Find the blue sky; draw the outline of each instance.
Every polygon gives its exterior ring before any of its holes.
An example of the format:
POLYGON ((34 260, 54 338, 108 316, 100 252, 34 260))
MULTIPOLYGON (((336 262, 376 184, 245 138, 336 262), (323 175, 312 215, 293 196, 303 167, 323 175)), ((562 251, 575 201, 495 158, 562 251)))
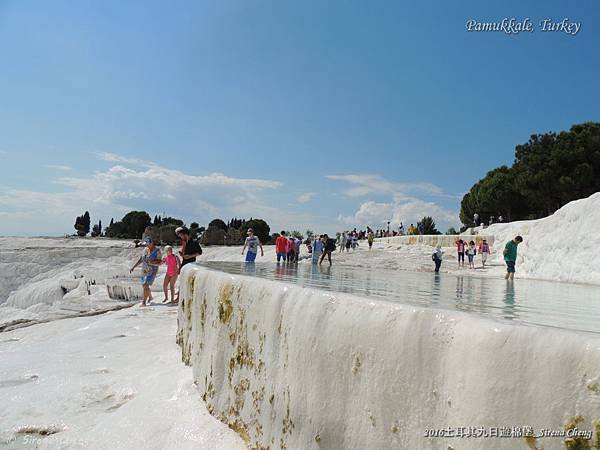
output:
POLYGON ((117 219, 130 209, 145 209, 152 214, 165 213, 204 224, 214 217, 263 217, 277 230, 281 228, 329 232, 351 227, 382 227, 385 221, 412 223, 425 214, 432 215, 442 230, 457 224, 461 195, 489 170, 513 161, 514 147, 534 133, 567 129, 574 123, 600 119, 600 60, 596 57, 600 40, 600 8, 595 1, 502 2, 460 1, 401 2, 317 1, 184 1, 172 2, 60 1, 48 2, 0 0, 0 235, 54 235, 73 232, 74 217, 89 209, 93 221, 117 219), (465 24, 468 19, 495 21, 506 17, 531 18, 537 29, 539 20, 569 18, 582 24, 578 35, 535 32, 511 36, 499 33, 466 33, 465 24))

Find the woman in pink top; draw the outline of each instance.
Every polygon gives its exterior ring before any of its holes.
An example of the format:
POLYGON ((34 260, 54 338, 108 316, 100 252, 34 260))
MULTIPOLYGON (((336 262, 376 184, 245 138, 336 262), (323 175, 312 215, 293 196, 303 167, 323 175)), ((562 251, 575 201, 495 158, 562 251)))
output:
POLYGON ((171 291, 171 304, 176 304, 177 302, 175 299, 175 284, 178 277, 178 274, 181 264, 179 257, 173 254, 173 248, 170 246, 166 246, 165 249, 166 255, 164 259, 164 263, 166 264, 167 270, 163 283, 163 289, 165 297, 163 303, 168 302, 168 292, 169 286, 171 291))

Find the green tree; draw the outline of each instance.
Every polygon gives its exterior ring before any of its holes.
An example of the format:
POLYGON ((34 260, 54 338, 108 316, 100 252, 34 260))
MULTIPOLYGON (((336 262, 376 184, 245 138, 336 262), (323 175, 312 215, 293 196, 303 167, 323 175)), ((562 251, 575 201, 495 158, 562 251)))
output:
POLYGON ((449 227, 445 234, 448 235, 457 235, 459 234, 457 230, 453 227, 449 227))
POLYGON ((269 242, 270 234, 270 228, 266 221, 259 219, 252 219, 248 221, 244 221, 240 229, 242 236, 246 236, 247 230, 252 227, 254 233, 259 239, 263 243, 265 244, 269 242))
POLYGON ((420 223, 423 227, 423 234, 428 235, 436 235, 441 234, 436 228, 436 226, 434 220, 429 216, 425 216, 418 222, 417 227, 417 229, 420 223))
POLYGON ((141 238, 146 228, 151 225, 152 221, 149 215, 144 211, 131 211, 125 215, 121 221, 115 222, 113 223, 107 228, 105 233, 107 237, 128 238, 141 238))
POLYGON ((126 231, 125 226, 120 220, 109 225, 105 231, 106 237, 115 238, 127 238, 128 236, 126 231))
POLYGON ((77 216, 74 227, 76 229, 77 233, 80 237, 86 236, 90 231, 90 216, 88 210, 81 216, 77 216))
POLYGON ((532 135, 526 144, 517 145, 515 149, 515 161, 512 167, 503 166, 488 172, 484 178, 478 181, 462 199, 460 217, 464 224, 471 225, 473 213, 478 213, 484 222, 491 216, 503 215, 508 221, 543 217, 549 215, 570 201, 588 196, 600 190, 600 123, 588 122, 581 124, 573 125, 569 131, 532 135))
POLYGON ((224 231, 227 231, 228 228, 224 221, 220 219, 214 219, 208 224, 208 228, 216 228, 220 229, 224 231))
POLYGON ((125 227, 127 238, 139 238, 143 235, 145 228, 151 225, 151 219, 149 215, 144 211, 131 211, 125 215, 121 221, 122 221, 125 227))
POLYGON ((161 219, 160 220, 160 224, 163 225, 175 225, 175 228, 179 227, 184 225, 184 222, 182 220, 170 217, 165 217, 161 219))

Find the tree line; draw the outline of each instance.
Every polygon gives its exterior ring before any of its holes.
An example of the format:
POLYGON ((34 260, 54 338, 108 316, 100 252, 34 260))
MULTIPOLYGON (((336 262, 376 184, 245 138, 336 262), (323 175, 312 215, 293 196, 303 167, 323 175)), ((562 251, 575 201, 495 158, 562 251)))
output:
POLYGON ((488 217, 501 215, 509 221, 540 218, 550 215, 570 201, 586 197, 600 190, 600 123, 594 122, 572 125, 569 131, 553 132, 532 135, 526 143, 516 146, 514 163, 511 167, 502 166, 488 172, 485 177, 475 183, 461 201, 460 220, 465 225, 472 225, 474 214, 478 214, 481 220, 487 222, 488 217))
MULTIPOLYGON (((171 244, 177 241, 175 233, 176 228, 185 225, 183 220, 171 217, 162 217, 156 214, 153 219, 146 211, 130 211, 120 220, 116 221, 112 218, 109 225, 103 230, 101 221, 92 226, 91 237, 104 236, 109 238, 130 239, 141 239, 143 235, 148 235, 157 241, 166 244, 171 244)), ((243 219, 233 218, 226 223, 221 219, 214 219, 208 224, 208 228, 201 226, 196 222, 192 222, 188 227, 193 238, 198 238, 207 233, 214 236, 215 230, 219 237, 214 243, 220 243, 238 244, 242 242, 249 228, 253 228, 255 233, 263 243, 269 242, 269 234, 270 228, 266 221, 259 219, 243 219), (230 236, 232 242, 226 242, 225 236, 230 236)), ((91 218, 87 210, 82 216, 77 216, 74 227, 78 236, 86 236, 90 231, 91 218)))

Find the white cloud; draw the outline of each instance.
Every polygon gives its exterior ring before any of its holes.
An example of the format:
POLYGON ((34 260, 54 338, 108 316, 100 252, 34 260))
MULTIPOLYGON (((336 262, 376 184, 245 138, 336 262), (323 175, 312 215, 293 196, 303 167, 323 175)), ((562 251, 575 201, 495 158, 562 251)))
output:
POLYGON ((330 175, 326 178, 338 181, 343 181, 351 185, 342 192, 347 196, 354 197, 365 196, 371 194, 392 194, 399 193, 418 192, 433 195, 444 195, 441 188, 432 183, 426 182, 402 183, 389 181, 379 175, 369 174, 351 174, 347 175, 330 175))
POLYGON ((72 167, 64 165, 56 165, 50 164, 52 165, 46 165, 45 167, 49 169, 57 170, 62 171, 71 171, 72 169, 72 167))
POLYGON ((99 152, 95 153, 98 159, 109 162, 140 165, 145 166, 151 166, 155 164, 151 162, 135 158, 129 158, 124 156, 109 152, 99 152))
POLYGON ((297 201, 300 203, 306 203, 312 200, 312 198, 317 194, 313 192, 308 192, 302 194, 297 197, 297 201))
POLYGON ((425 216, 431 216, 436 223, 438 230, 444 231, 451 226, 456 226, 459 221, 458 212, 451 211, 433 203, 414 198, 407 198, 400 200, 398 199, 388 203, 381 203, 370 201, 362 203, 354 214, 350 216, 338 216, 338 220, 347 225, 362 227, 368 225, 374 228, 384 228, 389 220, 391 228, 397 228, 402 221, 406 229, 411 223, 415 224, 425 216))
POLYGON ((448 198, 455 200, 456 196, 445 194, 440 187, 428 182, 402 183, 390 181, 378 175, 366 174, 355 174, 351 175, 329 175, 328 179, 347 182, 350 186, 342 192, 349 197, 357 197, 371 195, 389 197, 390 201, 384 202, 366 201, 361 203, 355 213, 351 215, 339 215, 337 220, 346 225, 363 227, 367 225, 377 229, 387 227, 387 221, 391 221, 390 226, 394 228, 398 227, 401 222, 407 227, 411 222, 415 224, 425 216, 432 216, 440 232, 451 226, 457 225, 459 221, 458 212, 443 207, 434 202, 425 200, 414 196, 418 194, 437 197, 448 198))
POLYGON ((104 160, 120 161, 126 164, 138 164, 144 166, 136 169, 117 164, 104 171, 98 171, 87 177, 62 176, 53 181, 61 191, 52 193, 10 189, 0 191, 0 212, 4 218, 3 232, 25 234, 58 234, 72 231, 72 221, 85 210, 89 210, 93 220, 101 219, 120 218, 124 212, 132 209, 145 210, 152 214, 159 214, 164 211, 168 215, 182 218, 186 220, 207 221, 215 217, 240 216, 246 212, 254 217, 260 217, 255 207, 259 202, 260 192, 267 190, 273 190, 283 186, 280 182, 272 180, 231 177, 221 173, 214 173, 206 175, 192 175, 179 170, 163 167, 151 162, 132 159, 106 153, 98 156, 104 160), (23 226, 24 216, 35 219, 23 226))

